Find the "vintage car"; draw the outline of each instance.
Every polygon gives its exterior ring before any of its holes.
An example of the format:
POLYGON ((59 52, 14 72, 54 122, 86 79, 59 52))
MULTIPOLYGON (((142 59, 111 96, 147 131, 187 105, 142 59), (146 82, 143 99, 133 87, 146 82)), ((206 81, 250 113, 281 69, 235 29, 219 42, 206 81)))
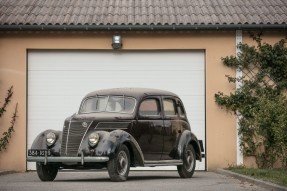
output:
POLYGON ((86 95, 82 101, 78 112, 64 120, 63 131, 47 130, 41 133, 37 136, 28 152, 27 161, 36 163, 37 174, 42 181, 53 181, 55 178, 59 169, 96 169, 107 168, 111 181, 126 181, 131 166, 132 167, 177 166, 180 177, 185 178, 189 178, 193 176, 197 160, 201 161, 204 156, 202 141, 198 140, 191 130, 182 101, 176 94, 167 91, 151 89, 137 88, 118 88, 95 91, 86 95))

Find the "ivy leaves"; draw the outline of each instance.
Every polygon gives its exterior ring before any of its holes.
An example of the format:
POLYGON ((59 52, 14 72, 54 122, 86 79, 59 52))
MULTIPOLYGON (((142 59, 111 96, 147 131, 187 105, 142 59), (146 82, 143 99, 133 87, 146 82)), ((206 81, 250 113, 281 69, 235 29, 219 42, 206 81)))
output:
POLYGON ((273 46, 269 45, 270 44, 265 44, 259 48, 261 49, 259 49, 261 53, 259 54, 258 59, 261 65, 262 70, 271 75, 269 76, 276 82, 277 86, 280 90, 285 89, 287 88, 287 75, 286 70, 287 72, 287 66, 286 62, 287 58, 287 50, 285 46, 285 41, 281 40, 273 46))
MULTIPOLYGON (((11 138, 12 134, 14 131, 14 126, 16 121, 17 113, 17 107, 18 105, 16 104, 15 110, 13 114, 12 118, 10 122, 10 126, 7 131, 6 131, 1 135, 3 135, 0 139, 0 151, 5 150, 7 146, 9 143, 9 139, 11 138)), ((4 103, 0 109, 0 116, 1 118, 6 111, 6 108, 9 103, 10 102, 13 95, 13 86, 12 86, 8 89, 7 94, 7 95, 5 99, 4 103)))
POLYGON ((261 42, 260 36, 253 36, 253 39, 257 42, 257 46, 250 46, 242 43, 239 47, 241 52, 237 57, 233 56, 228 56, 222 59, 224 65, 242 70, 245 75, 243 78, 237 78, 226 76, 230 84, 231 83, 241 82, 243 85, 233 93, 225 95, 221 92, 215 93, 215 100, 218 105, 236 114, 240 113, 239 123, 240 127, 239 132, 241 136, 241 147, 244 154, 255 156, 257 164, 259 168, 271 168, 277 160, 282 160, 283 166, 287 167, 287 101, 286 97, 287 81, 287 49, 285 46, 285 41, 281 40, 273 45, 261 42))

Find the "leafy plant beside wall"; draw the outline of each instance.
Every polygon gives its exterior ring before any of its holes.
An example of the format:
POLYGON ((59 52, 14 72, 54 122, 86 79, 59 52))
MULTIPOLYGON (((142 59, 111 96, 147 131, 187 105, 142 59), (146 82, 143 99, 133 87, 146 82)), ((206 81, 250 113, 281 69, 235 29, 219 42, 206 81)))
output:
POLYGON ((239 46, 241 53, 236 56, 228 56, 222 59, 224 65, 234 68, 238 68, 245 74, 240 78, 236 78, 227 76, 228 81, 231 83, 241 82, 242 85, 232 93, 226 95, 220 91, 215 95, 215 100, 218 105, 239 116, 239 131, 241 148, 245 156, 254 156, 257 164, 259 168, 273 168, 276 161, 281 160, 284 168, 287 168, 287 100, 286 96, 287 82, 287 50, 285 40, 281 40, 273 45, 262 43, 261 35, 256 36, 252 36, 258 46, 251 46, 243 43, 239 46))
MULTIPOLYGON (((17 108, 18 104, 16 104, 15 110, 11 119, 10 126, 7 131, 5 131, 0 139, 0 151, 5 150, 9 142, 10 137, 11 139, 12 134, 15 130, 14 131, 14 126, 16 121, 17 113, 17 108)), ((3 117, 4 113, 6 112, 6 108, 9 103, 10 102, 13 95, 13 86, 12 86, 8 89, 7 93, 7 97, 5 99, 3 104, 0 108, 0 118, 3 117)))

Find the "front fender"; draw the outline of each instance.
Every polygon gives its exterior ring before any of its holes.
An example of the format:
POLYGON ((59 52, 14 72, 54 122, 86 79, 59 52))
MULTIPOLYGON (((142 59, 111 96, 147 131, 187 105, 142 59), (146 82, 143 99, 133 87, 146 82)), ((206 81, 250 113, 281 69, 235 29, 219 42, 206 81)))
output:
POLYGON ((184 148, 189 144, 193 144, 192 145, 194 148, 196 155, 196 159, 200 161, 202 160, 202 157, 201 152, 202 152, 200 144, 197 138, 191 131, 185 130, 181 135, 180 140, 179 138, 177 149, 177 153, 179 158, 182 159, 183 155, 184 148))
POLYGON ((52 155, 55 156, 60 156, 60 151, 62 139, 62 133, 61 131, 57 131, 49 129, 49 130, 44 131, 39 134, 35 139, 32 144, 31 149, 48 149, 50 150, 52 155), (55 133, 56 137, 56 141, 53 146, 49 147, 47 146, 46 141, 46 135, 50 132, 51 132, 55 133))
POLYGON ((84 155, 99 156, 109 156, 110 159, 114 158, 116 153, 121 145, 124 144, 127 146, 130 152, 131 162, 132 166, 144 166, 144 158, 141 150, 140 147, 137 142, 133 137, 133 136, 126 132, 122 130, 115 130, 111 132, 103 131, 96 131, 100 136, 100 140, 96 147, 95 148, 91 148, 88 144, 88 139, 89 135, 93 132, 88 133, 90 134, 86 136, 82 142, 81 146, 80 151, 84 153, 84 155))

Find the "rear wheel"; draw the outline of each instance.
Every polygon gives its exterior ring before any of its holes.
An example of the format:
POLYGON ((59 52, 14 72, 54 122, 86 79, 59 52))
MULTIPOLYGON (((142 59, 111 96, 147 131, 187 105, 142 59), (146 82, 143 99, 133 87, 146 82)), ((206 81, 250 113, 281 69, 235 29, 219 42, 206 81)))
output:
POLYGON ((121 145, 119 149, 116 154, 115 158, 112 159, 108 161, 108 166, 107 164, 108 170, 108 172, 111 180, 116 182, 125 181, 126 181, 129 173, 130 167, 130 156, 128 148, 124 145, 121 145))
POLYGON ((191 178, 193 176, 196 164, 196 158, 195 151, 192 145, 190 144, 185 147, 183 155, 183 165, 179 165, 177 166, 178 172, 181 178, 191 178))
POLYGON ((42 181, 52 181, 56 178, 58 171, 58 167, 53 165, 48 164, 46 165, 45 165, 41 163, 36 163, 36 167, 38 176, 42 181))

